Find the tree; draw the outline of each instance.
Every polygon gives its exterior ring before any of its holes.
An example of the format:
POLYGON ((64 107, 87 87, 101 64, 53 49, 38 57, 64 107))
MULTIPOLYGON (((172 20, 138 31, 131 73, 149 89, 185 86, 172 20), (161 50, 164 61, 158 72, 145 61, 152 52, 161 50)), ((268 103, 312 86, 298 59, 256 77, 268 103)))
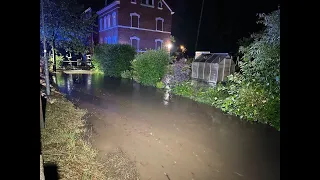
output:
MULTIPOLYGON (((83 18, 82 14, 84 10, 81 5, 77 4, 76 0, 44 0, 44 8, 43 12, 45 21, 44 26, 46 30, 45 36, 50 47, 52 51, 54 64, 53 69, 56 70, 56 49, 61 48, 71 52, 82 53, 87 51, 89 47, 88 44, 88 38, 93 31, 92 27, 96 25, 94 24, 96 15, 92 16, 91 18, 85 19, 83 18)), ((40 35, 40 40, 43 41, 43 36, 41 32, 40 35)), ((40 32, 43 31, 42 26, 40 26, 40 32)))
POLYGON ((249 45, 240 47, 239 50, 243 55, 243 62, 240 62, 241 71, 245 78, 255 81, 279 93, 280 89, 280 8, 279 10, 274 11, 267 15, 265 14, 259 14, 260 20, 256 23, 261 23, 265 25, 265 29, 261 33, 253 34, 251 37, 253 38, 253 42, 249 45))

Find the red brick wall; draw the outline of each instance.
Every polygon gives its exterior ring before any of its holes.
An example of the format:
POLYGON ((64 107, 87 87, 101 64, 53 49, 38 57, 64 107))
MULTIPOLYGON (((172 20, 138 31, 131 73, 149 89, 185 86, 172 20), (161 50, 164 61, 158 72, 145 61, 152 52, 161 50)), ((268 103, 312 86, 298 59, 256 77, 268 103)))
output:
MULTIPOLYGON (((121 0, 119 5, 115 6, 120 8, 116 9, 114 7, 109 10, 109 12, 101 14, 98 18, 108 15, 112 16, 112 14, 115 10, 117 13, 117 25, 131 27, 131 20, 130 13, 136 13, 140 15, 139 24, 139 28, 149 29, 152 30, 156 30, 156 18, 160 17, 164 19, 163 27, 163 31, 171 32, 171 26, 172 16, 170 11, 163 2, 162 10, 158 9, 158 0, 154 0, 154 8, 147 7, 140 5, 141 0, 137 0, 137 4, 132 4, 130 0, 121 0)), ((102 37, 104 43, 104 37, 109 37, 109 35, 112 39, 115 34, 118 38, 118 43, 125 44, 130 44, 130 37, 136 36, 136 37, 140 38, 139 50, 151 49, 155 49, 155 39, 159 39, 163 40, 163 46, 169 41, 170 35, 169 33, 131 29, 119 27, 120 28, 113 28, 100 32, 99 33, 98 43, 102 37)), ((111 19, 111 25, 112 23, 112 18, 111 19)), ((97 22, 99 23, 99 18, 97 22)))
POLYGON ((165 45, 170 39, 170 34, 158 32, 153 32, 140 30, 132 29, 118 28, 119 40, 118 42, 122 44, 131 44, 130 37, 135 36, 139 38, 140 38, 140 43, 139 47, 140 50, 151 49, 155 49, 155 39, 159 39, 163 40, 163 45, 165 45))
POLYGON ((119 25, 127 26, 131 26, 131 20, 130 13, 134 13, 134 12, 140 15, 140 19, 139 26, 140 28, 151 29, 155 30, 156 28, 156 17, 160 17, 164 19, 164 29, 162 30, 166 31, 171 32, 171 28, 172 16, 170 11, 163 3, 163 8, 162 10, 158 9, 158 0, 154 0, 154 8, 147 7, 140 5, 141 0, 137 0, 137 4, 133 4, 132 5, 131 0, 121 0, 120 2, 119 15, 118 17, 119 21, 119 25))

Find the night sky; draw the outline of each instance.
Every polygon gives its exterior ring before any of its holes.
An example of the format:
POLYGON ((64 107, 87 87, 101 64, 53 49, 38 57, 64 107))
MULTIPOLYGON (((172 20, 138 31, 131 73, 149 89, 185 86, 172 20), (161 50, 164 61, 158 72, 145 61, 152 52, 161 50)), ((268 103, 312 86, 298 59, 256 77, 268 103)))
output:
MULTIPOLYGON (((240 38, 249 36, 252 32, 256 32, 261 29, 261 25, 256 25, 257 17, 257 13, 268 13, 277 9, 278 5, 280 5, 280 0, 205 0, 200 30, 197 50, 216 52, 236 52, 238 48, 237 42, 240 38)), ((175 13, 173 16, 172 25, 172 34, 176 40, 176 45, 183 44, 188 50, 188 55, 194 55, 196 39, 202 0, 166 0, 167 3, 175 13)), ((104 7, 104 0, 77 0, 82 4, 92 7, 94 10, 98 10, 104 7)))

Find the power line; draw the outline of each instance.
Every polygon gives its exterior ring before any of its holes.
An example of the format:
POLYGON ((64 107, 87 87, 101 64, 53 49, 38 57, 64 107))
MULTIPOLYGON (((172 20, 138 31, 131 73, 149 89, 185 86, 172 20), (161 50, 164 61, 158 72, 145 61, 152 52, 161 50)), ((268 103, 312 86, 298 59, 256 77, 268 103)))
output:
POLYGON ((199 21, 197 32, 197 35, 195 47, 195 52, 197 49, 198 39, 199 35, 201 22, 203 11, 204 4, 204 0, 202 1, 202 5, 201 10, 199 21))

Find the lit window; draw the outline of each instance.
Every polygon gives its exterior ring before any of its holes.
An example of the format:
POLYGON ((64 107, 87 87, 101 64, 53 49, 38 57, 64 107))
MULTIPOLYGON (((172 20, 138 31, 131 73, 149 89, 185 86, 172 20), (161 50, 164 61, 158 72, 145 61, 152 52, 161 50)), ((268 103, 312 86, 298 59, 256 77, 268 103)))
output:
POLYGON ((111 37, 109 35, 108 40, 108 44, 111 44, 111 37))
POLYGON ((131 19, 131 27, 135 27, 139 28, 139 23, 140 15, 136 13, 130 13, 131 19))
POLYGON ((100 30, 104 29, 103 28, 103 21, 101 17, 100 19, 100 30))
POLYGON ((112 27, 111 26, 111 24, 110 19, 111 21, 110 16, 109 14, 107 17, 108 24, 108 28, 112 27))
POLYGON ((104 16, 104 29, 107 29, 106 16, 104 16))
POLYGON ((117 36, 113 36, 113 44, 117 44, 117 36))
POLYGON ((163 27, 164 19, 159 17, 157 17, 156 20, 156 30, 161 31, 163 31, 163 27))
POLYGON ((113 26, 116 26, 116 12, 113 12, 112 14, 113 22, 113 26))
POLYGON ((162 6, 162 2, 163 1, 159 0, 158 5, 158 9, 162 9, 163 7, 162 6))

